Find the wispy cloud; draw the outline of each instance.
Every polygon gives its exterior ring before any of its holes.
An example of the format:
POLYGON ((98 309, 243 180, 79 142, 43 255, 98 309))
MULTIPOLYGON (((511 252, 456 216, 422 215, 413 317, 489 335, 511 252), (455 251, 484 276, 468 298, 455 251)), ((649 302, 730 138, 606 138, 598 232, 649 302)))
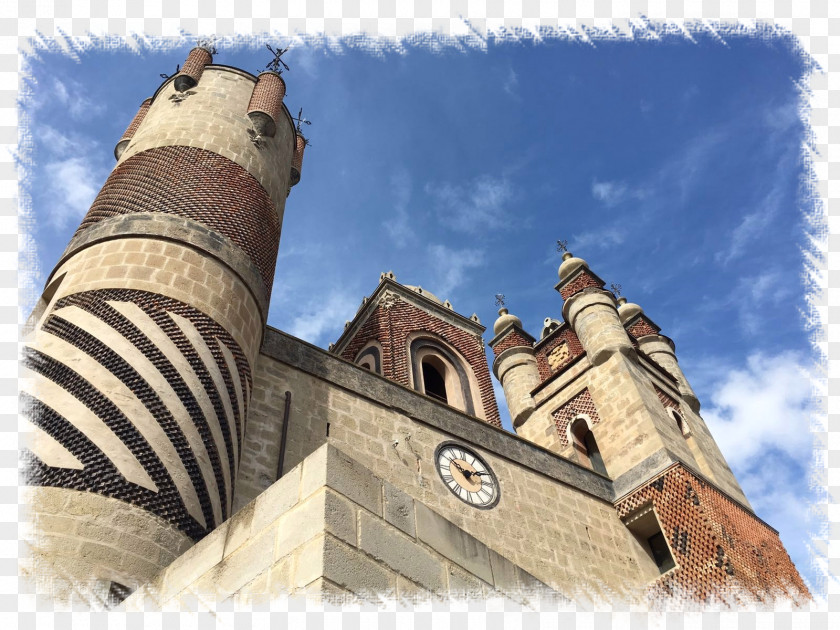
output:
POLYGON ((703 414, 727 460, 733 468, 748 468, 759 458, 772 449, 783 453, 800 463, 809 459, 812 442, 809 428, 810 416, 811 386, 804 359, 791 351, 776 355, 754 354, 748 357, 746 366, 725 371, 711 395, 711 404, 703 414))
POLYGON ((518 75, 512 67, 509 67, 507 76, 503 83, 503 88, 506 93, 517 98, 518 98, 517 87, 518 89, 518 75))
POLYGON ((404 247, 410 239, 414 236, 414 232, 409 222, 408 204, 411 198, 412 188, 412 182, 408 170, 401 168, 391 174, 391 190, 394 197, 393 216, 383 225, 394 243, 397 247, 404 247))
POLYGON ((791 283, 789 275, 785 270, 778 268, 772 268, 754 276, 741 277, 729 297, 728 303, 735 304, 737 309, 739 324, 744 334, 752 336, 766 334, 768 326, 768 313, 773 314, 778 307, 787 299, 793 297, 800 288, 798 283, 791 283))
POLYGON ((457 231, 476 233, 505 226, 509 221, 507 207, 513 197, 513 189, 506 177, 492 177, 488 175, 482 175, 465 185, 455 185, 447 183, 437 185, 427 184, 424 191, 436 200, 438 213, 443 224, 457 231))
POLYGON ((582 255, 586 252, 592 252, 606 249, 624 243, 628 235, 628 231, 621 225, 615 225, 604 227, 579 234, 573 236, 570 249, 573 251, 578 251, 582 255))
POLYGON ((467 281, 469 270, 480 267, 485 260, 484 251, 477 249, 453 249, 440 244, 433 244, 428 247, 429 260, 434 280, 434 286, 433 291, 442 299, 450 298, 449 293, 467 281))
POLYGON ((743 254, 748 244, 757 238, 772 224, 775 214, 774 209, 764 206, 744 216, 740 223, 731 231, 729 240, 726 248, 715 253, 715 261, 722 265, 726 265, 743 254))
POLYGON ((641 200, 647 197, 650 192, 645 186, 631 186, 622 181, 602 181, 594 180, 591 189, 593 197, 597 200, 603 203, 608 207, 612 207, 631 199, 641 200))
POLYGON ((52 88, 52 94, 58 102, 72 118, 77 120, 88 119, 103 114, 106 108, 104 103, 98 103, 90 99, 85 93, 84 87, 79 83, 70 79, 60 80, 55 78, 52 88))

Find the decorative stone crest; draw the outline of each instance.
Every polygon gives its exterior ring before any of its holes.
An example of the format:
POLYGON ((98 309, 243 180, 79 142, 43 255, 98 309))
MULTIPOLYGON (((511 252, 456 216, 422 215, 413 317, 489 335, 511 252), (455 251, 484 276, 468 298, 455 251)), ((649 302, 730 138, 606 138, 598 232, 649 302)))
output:
POLYGON ((379 300, 379 305, 383 308, 388 309, 398 303, 402 301, 400 297, 396 294, 387 290, 379 300))
POLYGON ((571 358, 571 354, 567 343, 564 341, 552 350, 548 355, 548 361, 550 366, 553 370, 557 370, 571 358))

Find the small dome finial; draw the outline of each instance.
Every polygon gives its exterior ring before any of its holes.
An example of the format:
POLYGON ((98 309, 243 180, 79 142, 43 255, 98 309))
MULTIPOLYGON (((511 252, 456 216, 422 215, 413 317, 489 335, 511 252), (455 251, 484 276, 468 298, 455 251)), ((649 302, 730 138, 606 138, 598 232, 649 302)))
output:
POLYGON ((510 314, 505 304, 505 298, 504 294, 496 294, 495 298, 496 306, 500 306, 498 312, 499 316, 493 327, 495 334, 499 334, 503 330, 512 324, 522 328, 522 323, 520 319, 514 315, 510 314))

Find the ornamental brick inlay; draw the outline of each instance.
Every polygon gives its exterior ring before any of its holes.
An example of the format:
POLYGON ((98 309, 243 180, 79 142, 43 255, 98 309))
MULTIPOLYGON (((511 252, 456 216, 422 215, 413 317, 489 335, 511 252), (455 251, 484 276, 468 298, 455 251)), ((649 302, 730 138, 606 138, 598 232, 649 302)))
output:
POLYGON ((641 507, 652 503, 677 566, 656 580, 648 589, 653 599, 673 598, 703 603, 726 602, 734 606, 781 596, 803 604, 810 598, 810 594, 776 533, 753 514, 704 481, 678 465, 616 504, 619 517, 623 518, 641 507))
POLYGON ((545 339, 540 341, 534 350, 541 381, 546 380, 583 354, 584 350, 577 336, 567 323, 555 330, 545 339), (555 367, 550 364, 549 356, 559 345, 565 345, 570 353, 566 360, 555 367))
POLYGON ((678 411, 680 410, 680 405, 678 401, 668 394, 658 386, 654 384, 654 388, 660 401, 665 408, 672 408, 678 411))
POLYGON ((548 361, 551 368, 556 371, 571 359, 572 356, 567 343, 563 341, 548 353, 548 361))
POLYGON ((595 406, 588 389, 584 389, 564 404, 552 414, 554 419, 560 441, 562 448, 569 445, 567 433, 567 427, 572 420, 579 415, 583 414, 588 416, 591 420, 591 425, 594 427, 600 420, 595 406))

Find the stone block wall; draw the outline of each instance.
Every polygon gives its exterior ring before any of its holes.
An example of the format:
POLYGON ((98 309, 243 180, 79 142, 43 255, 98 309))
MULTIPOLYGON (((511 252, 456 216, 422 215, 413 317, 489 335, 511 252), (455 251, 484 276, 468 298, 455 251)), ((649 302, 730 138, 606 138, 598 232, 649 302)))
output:
MULTIPOLYGON (((274 331, 269 331, 259 365, 248 428, 266 436, 272 433, 279 445, 282 392, 293 392, 285 466, 294 466, 327 441, 348 453, 376 475, 439 514, 548 585, 568 595, 581 589, 588 592, 637 591, 644 587, 636 542, 614 513, 609 481, 574 463, 559 458, 511 434, 492 427, 304 343, 274 331), (435 447, 451 438, 472 446, 490 465, 501 482, 501 497, 497 507, 479 513, 452 495, 437 475, 434 460, 435 447)), ((244 479, 270 481, 277 460, 270 461, 262 440, 246 437, 245 451, 256 453, 267 463, 259 469, 247 470, 254 458, 243 454, 242 483, 237 490, 237 503, 252 499, 261 489, 257 483, 244 490, 244 479)))
POLYGON ((331 445, 323 445, 273 485, 154 578, 148 585, 125 601, 125 610, 174 609, 193 596, 212 604, 229 599, 244 605, 285 595, 314 597, 340 603, 361 599, 397 598, 408 602, 437 597, 508 597, 522 603, 550 592, 545 585, 449 521, 380 478, 351 457, 331 445))

